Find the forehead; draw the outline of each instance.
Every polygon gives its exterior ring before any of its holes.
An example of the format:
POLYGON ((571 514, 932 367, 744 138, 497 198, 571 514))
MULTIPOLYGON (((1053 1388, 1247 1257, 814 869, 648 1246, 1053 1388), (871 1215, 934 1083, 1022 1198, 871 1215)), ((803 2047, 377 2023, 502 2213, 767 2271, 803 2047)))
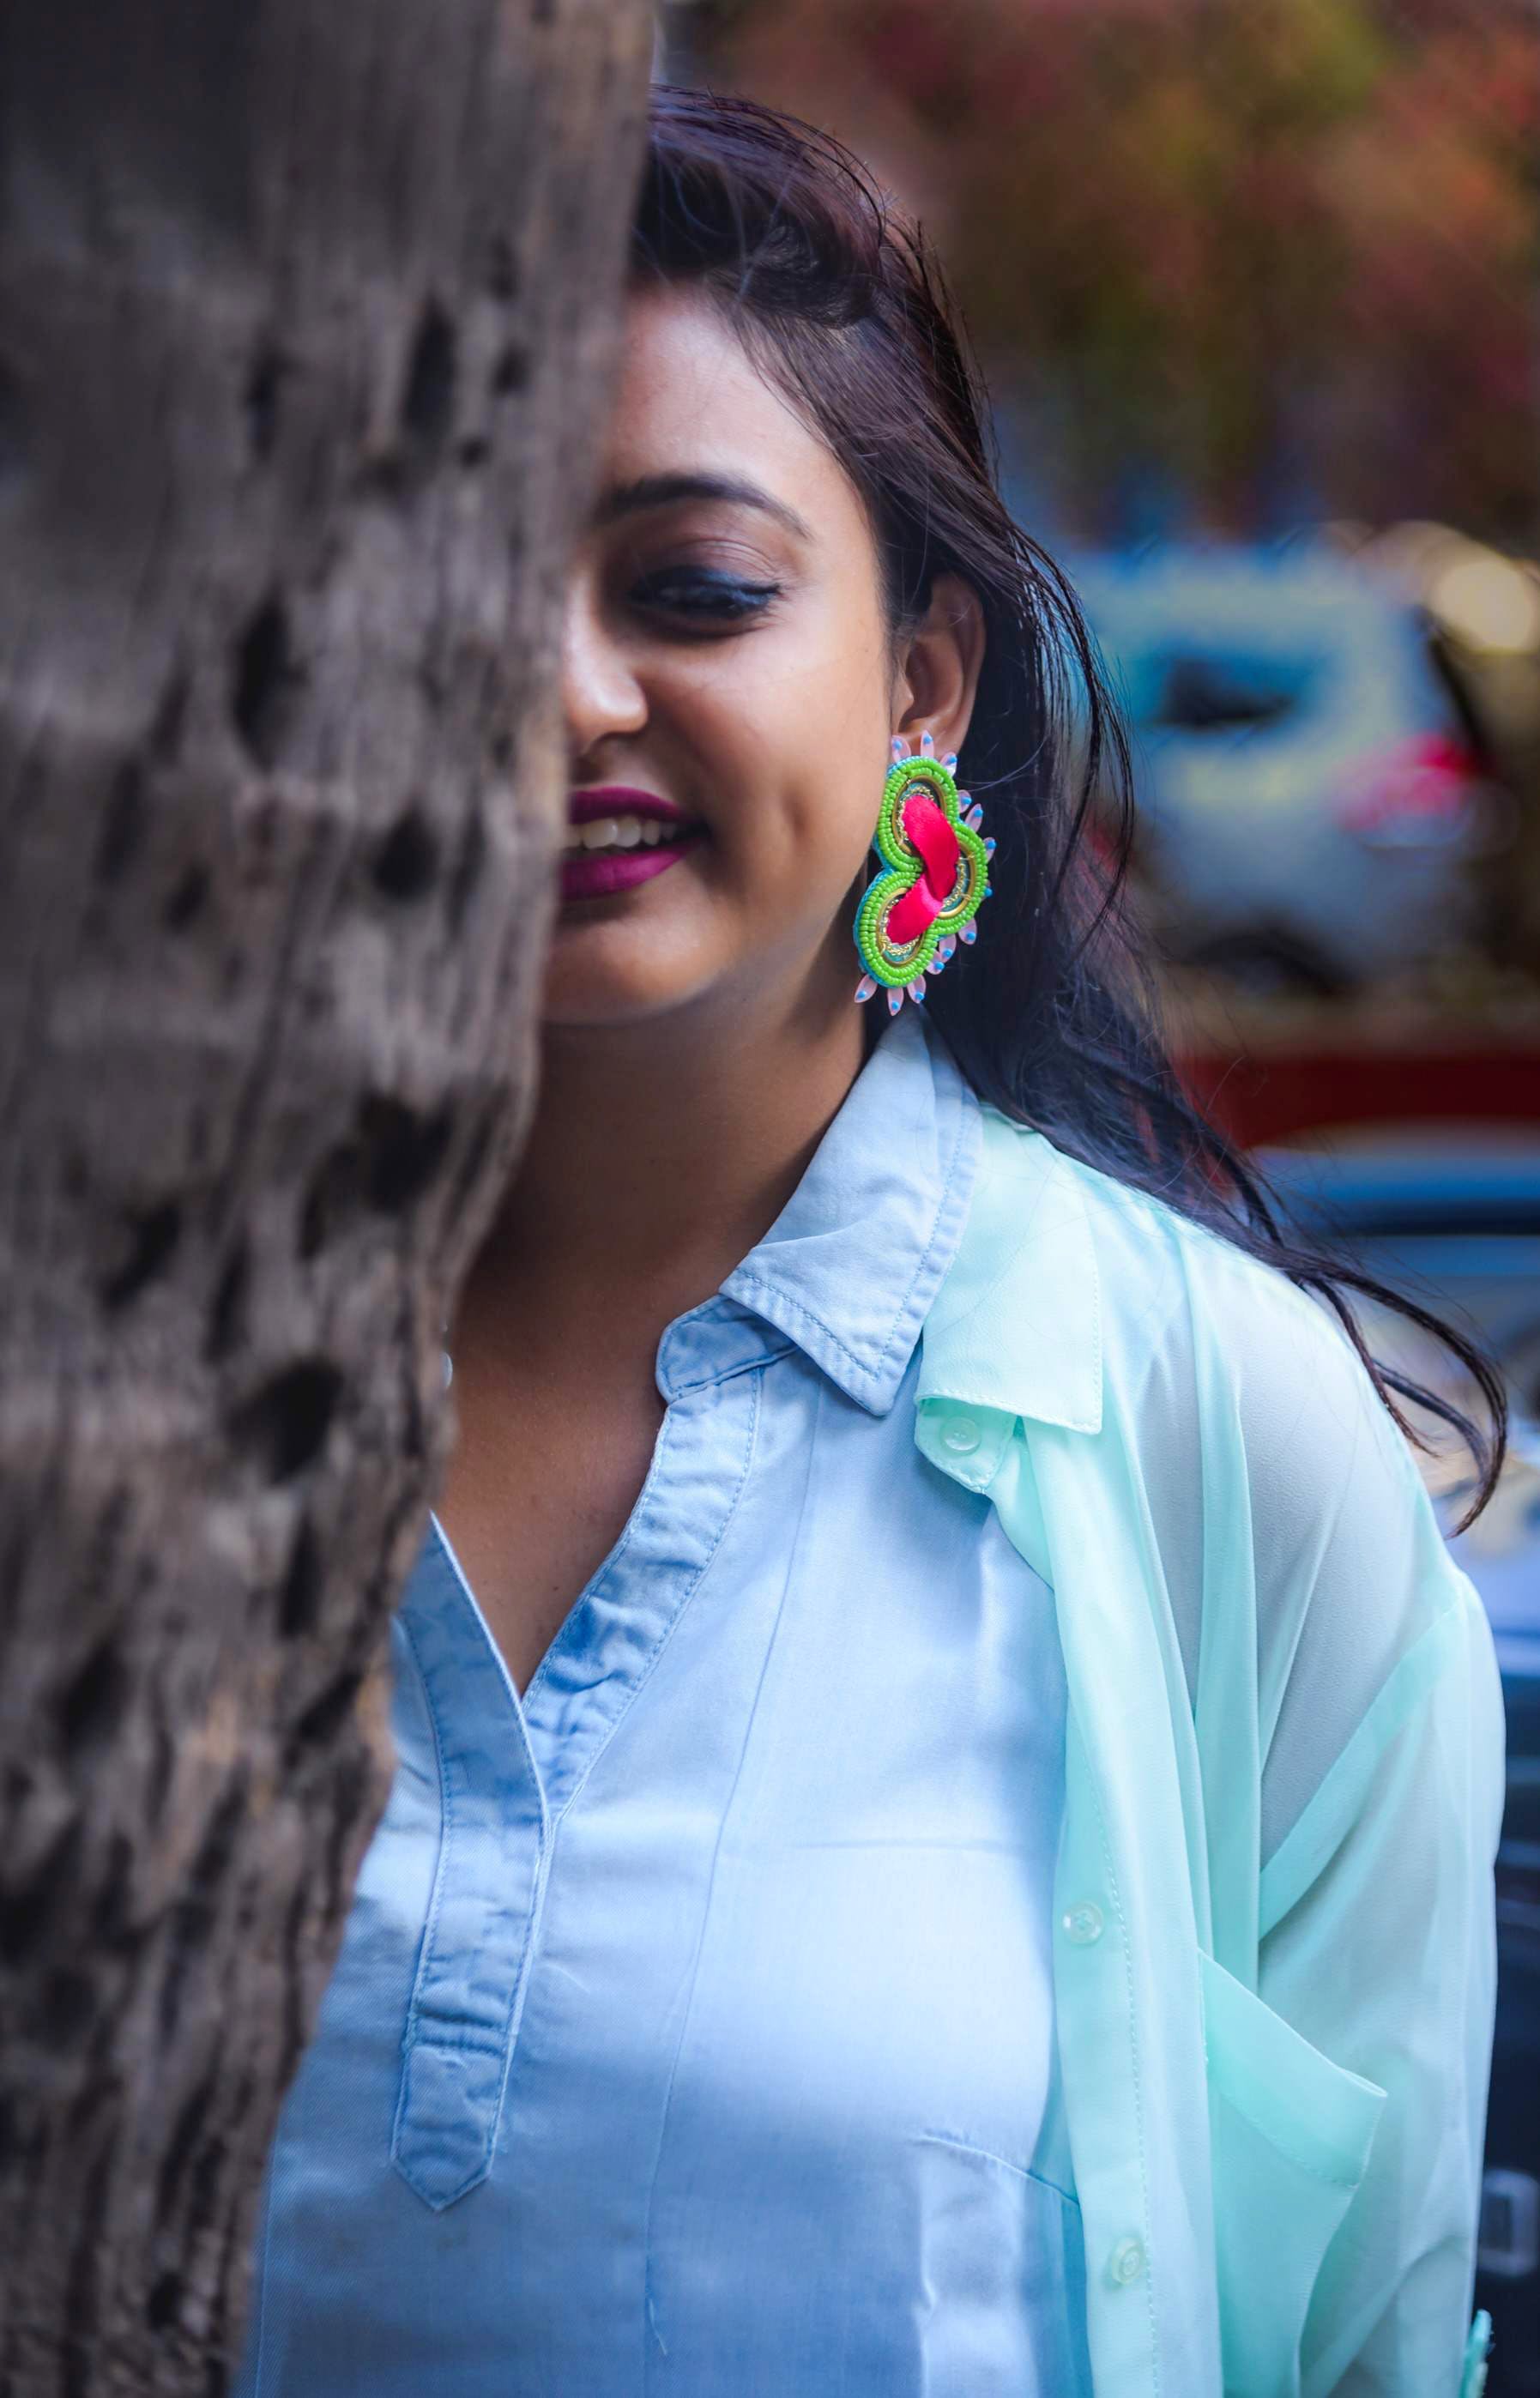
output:
POLYGON ((603 455, 603 482, 610 486, 667 473, 701 473, 756 483, 825 530, 820 511, 834 510, 837 522, 860 515, 858 497, 841 466, 782 394, 761 374, 723 313, 700 292, 669 287, 633 292, 627 303, 619 372, 603 455))

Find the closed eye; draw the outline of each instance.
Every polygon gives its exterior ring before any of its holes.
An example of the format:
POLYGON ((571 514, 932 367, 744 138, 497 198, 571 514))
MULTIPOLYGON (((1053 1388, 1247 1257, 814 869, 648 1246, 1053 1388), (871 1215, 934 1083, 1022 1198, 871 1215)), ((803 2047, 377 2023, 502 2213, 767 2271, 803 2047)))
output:
POLYGON ((778 583, 755 581, 707 569, 674 567, 645 575, 630 587, 629 603, 648 614, 664 614, 693 622, 701 629, 734 629, 763 616, 783 589, 778 583))

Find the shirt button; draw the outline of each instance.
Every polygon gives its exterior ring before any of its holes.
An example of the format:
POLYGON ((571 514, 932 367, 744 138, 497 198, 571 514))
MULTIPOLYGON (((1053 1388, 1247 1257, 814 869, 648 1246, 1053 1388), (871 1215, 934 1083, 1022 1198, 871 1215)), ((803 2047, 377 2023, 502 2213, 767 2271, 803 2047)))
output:
POLYGON ((942 1443, 951 1450, 961 1453, 971 1452, 979 1447, 981 1437, 980 1428, 976 1420, 968 1417, 959 1417, 948 1421, 941 1434, 942 1443))
POLYGON ((1060 1918, 1061 1927, 1067 1938, 1073 1945, 1087 1946, 1093 1944, 1101 1938, 1104 1928, 1104 1918, 1099 1906, 1089 1901, 1080 1903, 1064 1910, 1060 1918))
POLYGON ((1141 2243, 1136 2238, 1128 2238, 1120 2243, 1114 2252, 1109 2265, 1113 2280, 1119 2284, 1127 2285, 1137 2280, 1144 2270, 1145 2253, 1141 2243))

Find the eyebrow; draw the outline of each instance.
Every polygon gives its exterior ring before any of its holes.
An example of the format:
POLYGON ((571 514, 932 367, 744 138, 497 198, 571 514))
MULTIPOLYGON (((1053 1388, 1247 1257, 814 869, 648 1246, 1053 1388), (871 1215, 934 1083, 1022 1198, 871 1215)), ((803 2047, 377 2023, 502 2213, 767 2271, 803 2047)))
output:
POLYGON ((811 543, 814 537, 808 525, 791 507, 747 479, 705 473, 678 473, 649 476, 610 489, 601 499, 593 521, 601 527, 636 512, 692 501, 709 501, 749 506, 765 514, 799 539, 811 543))

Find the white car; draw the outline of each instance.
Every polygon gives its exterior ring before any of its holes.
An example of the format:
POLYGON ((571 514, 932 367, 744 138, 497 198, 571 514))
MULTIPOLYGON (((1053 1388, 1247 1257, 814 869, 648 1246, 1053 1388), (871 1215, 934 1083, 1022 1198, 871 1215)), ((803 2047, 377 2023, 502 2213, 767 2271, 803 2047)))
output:
POLYGON ((1422 963, 1470 939, 1480 903, 1466 866, 1488 847, 1502 805, 1449 684, 1439 672, 1423 613, 1327 544, 1294 540, 1273 550, 1220 545, 1153 546, 1135 555, 1087 554, 1065 560, 1134 724, 1137 781, 1136 872, 1170 954, 1261 985, 1332 991, 1422 963))

